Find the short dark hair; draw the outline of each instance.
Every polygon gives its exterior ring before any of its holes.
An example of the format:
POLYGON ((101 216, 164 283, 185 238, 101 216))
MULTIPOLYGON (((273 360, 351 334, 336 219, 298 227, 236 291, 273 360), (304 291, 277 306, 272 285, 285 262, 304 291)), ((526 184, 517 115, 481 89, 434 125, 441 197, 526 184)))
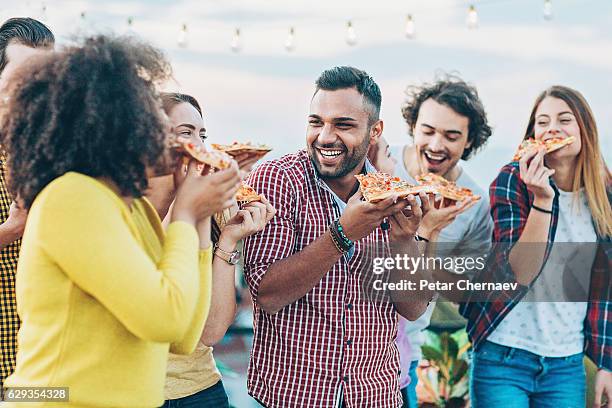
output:
POLYGON ((362 95, 366 104, 370 106, 369 113, 369 125, 371 125, 379 119, 381 103, 382 98, 380 88, 370 75, 363 71, 353 67, 347 66, 339 66, 324 71, 315 82, 317 88, 315 92, 319 90, 327 90, 331 91, 343 89, 354 88, 362 95))
POLYGON ((82 43, 37 59, 16 72, 7 89, 7 98, 0 100, 2 111, 11 113, 0 115, 0 145, 6 150, 9 188, 13 196, 22 198, 26 208, 30 207, 34 199, 47 184, 70 170, 96 178, 108 178, 116 184, 122 195, 140 198, 148 186, 146 168, 155 168, 164 162, 167 136, 156 85, 170 77, 171 71, 170 65, 161 52, 148 44, 129 37, 96 36, 85 39, 82 43))
POLYGON ((31 18, 22 17, 8 19, 0 27, 0 74, 8 63, 6 56, 6 49, 11 41, 34 48, 40 47, 45 48, 52 47, 55 42, 55 38, 52 32, 46 25, 39 21, 31 18))
POLYGON ((420 86, 411 86, 406 89, 407 98, 401 109, 404 118, 409 127, 409 131, 412 137, 421 106, 426 100, 431 99, 448 107, 460 115, 468 118, 468 139, 471 143, 470 147, 465 149, 461 158, 466 160, 484 145, 492 133, 492 129, 488 123, 487 116, 482 102, 475 87, 467 83, 455 75, 446 75, 432 84, 427 83, 420 86))
POLYGON ((159 96, 161 96, 162 106, 166 114, 169 114, 173 107, 179 104, 184 103, 188 103, 194 107, 202 117, 202 111, 200 106, 197 100, 192 96, 187 94, 172 92, 164 92, 159 96))

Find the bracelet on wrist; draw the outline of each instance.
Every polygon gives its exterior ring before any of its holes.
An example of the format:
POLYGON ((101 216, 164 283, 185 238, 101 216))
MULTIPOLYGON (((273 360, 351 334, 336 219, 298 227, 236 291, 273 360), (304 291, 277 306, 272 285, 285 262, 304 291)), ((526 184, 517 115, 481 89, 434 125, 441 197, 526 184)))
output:
POLYGON ((532 209, 533 209, 540 212, 547 214, 552 214, 552 209, 550 210, 545 209, 541 207, 537 206, 533 204, 531 205, 532 209))
POLYGON ((342 227, 338 220, 334 220, 336 221, 332 222, 329 228, 330 234, 334 243, 337 247, 342 253, 348 252, 354 245, 353 241, 352 241, 345 235, 342 227))
POLYGON ((335 247, 338 251, 340 254, 344 254, 344 252, 339 245, 336 238, 333 233, 331 229, 328 230, 332 241, 335 247))
POLYGON ((430 242, 430 239, 420 236, 422 235, 416 234, 414 236, 415 241, 419 242, 420 241, 426 242, 430 242))

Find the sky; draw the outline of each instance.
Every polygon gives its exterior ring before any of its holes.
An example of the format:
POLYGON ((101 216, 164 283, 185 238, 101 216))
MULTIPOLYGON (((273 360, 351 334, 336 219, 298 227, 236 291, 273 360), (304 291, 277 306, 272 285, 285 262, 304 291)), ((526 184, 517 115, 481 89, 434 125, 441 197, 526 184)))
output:
POLYGON ((165 85, 165 89, 193 94, 203 106, 209 137, 216 142, 249 141, 271 145, 274 149, 272 158, 304 147, 307 116, 315 80, 322 71, 336 65, 351 65, 369 72, 381 87, 383 98, 381 116, 385 124, 384 135, 391 144, 403 144, 411 142, 400 112, 406 87, 432 81, 438 74, 455 73, 476 86, 484 103, 494 132, 485 148, 463 165, 482 187, 487 187, 501 166, 508 162, 522 137, 533 102, 541 91, 554 84, 570 86, 582 92, 592 107, 598 124, 601 143, 608 165, 612 159, 612 0, 551 0, 553 19, 545 20, 543 10, 544 0, 483 0, 470 2, 458 0, 380 0, 374 1, 338 0, 196 0, 107 1, 75 0, 58 1, 0 0, 0 19, 26 14, 41 19, 56 33, 61 45, 71 42, 75 34, 110 33, 137 35, 161 48, 173 64, 175 80, 165 85), (468 29, 466 22, 468 7, 472 2, 478 13, 478 29, 468 29), (352 20, 357 42, 353 47, 346 44, 347 20, 352 20), (406 17, 412 15, 416 30, 415 39, 405 37, 406 17), (235 53, 230 47, 236 28, 240 29, 240 51, 235 53), (290 27, 294 28, 294 49, 289 53, 285 48, 290 27), (187 27, 183 46, 178 45, 183 23, 187 27))

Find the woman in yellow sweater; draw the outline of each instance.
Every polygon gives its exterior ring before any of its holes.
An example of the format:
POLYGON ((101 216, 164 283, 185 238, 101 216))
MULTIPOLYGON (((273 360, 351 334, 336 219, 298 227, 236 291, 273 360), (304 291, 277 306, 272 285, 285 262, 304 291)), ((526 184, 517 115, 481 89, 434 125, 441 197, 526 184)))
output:
MULTIPOLYGON (((0 142, 8 154, 9 187, 29 211, 17 276, 17 304, 23 322, 19 334, 16 372, 6 380, 6 387, 68 387, 70 402, 54 403, 53 407, 155 407, 161 405, 168 352, 188 354, 195 349, 210 307, 211 267, 210 215, 230 206, 240 182, 237 167, 202 177, 193 163, 177 194, 169 226, 164 234, 158 214, 143 196, 149 176, 167 173, 177 159, 166 150, 167 118, 161 112, 154 85, 169 76, 170 67, 158 50, 134 40, 99 36, 40 60, 15 76, 0 116, 0 142)), ((21 403, 14 407, 40 406, 21 403)))

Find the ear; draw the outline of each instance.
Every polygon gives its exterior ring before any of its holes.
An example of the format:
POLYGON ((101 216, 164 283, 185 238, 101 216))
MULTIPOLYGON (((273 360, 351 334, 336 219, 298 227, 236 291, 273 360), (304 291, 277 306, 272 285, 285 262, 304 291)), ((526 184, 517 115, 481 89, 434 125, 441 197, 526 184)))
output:
POLYGON ((373 124, 370 129, 370 143, 375 145, 382 134, 384 126, 383 121, 379 120, 373 124))
POLYGON ((467 142, 464 148, 465 149, 466 149, 470 148, 472 144, 472 140, 470 138, 468 133, 468 135, 467 142))

